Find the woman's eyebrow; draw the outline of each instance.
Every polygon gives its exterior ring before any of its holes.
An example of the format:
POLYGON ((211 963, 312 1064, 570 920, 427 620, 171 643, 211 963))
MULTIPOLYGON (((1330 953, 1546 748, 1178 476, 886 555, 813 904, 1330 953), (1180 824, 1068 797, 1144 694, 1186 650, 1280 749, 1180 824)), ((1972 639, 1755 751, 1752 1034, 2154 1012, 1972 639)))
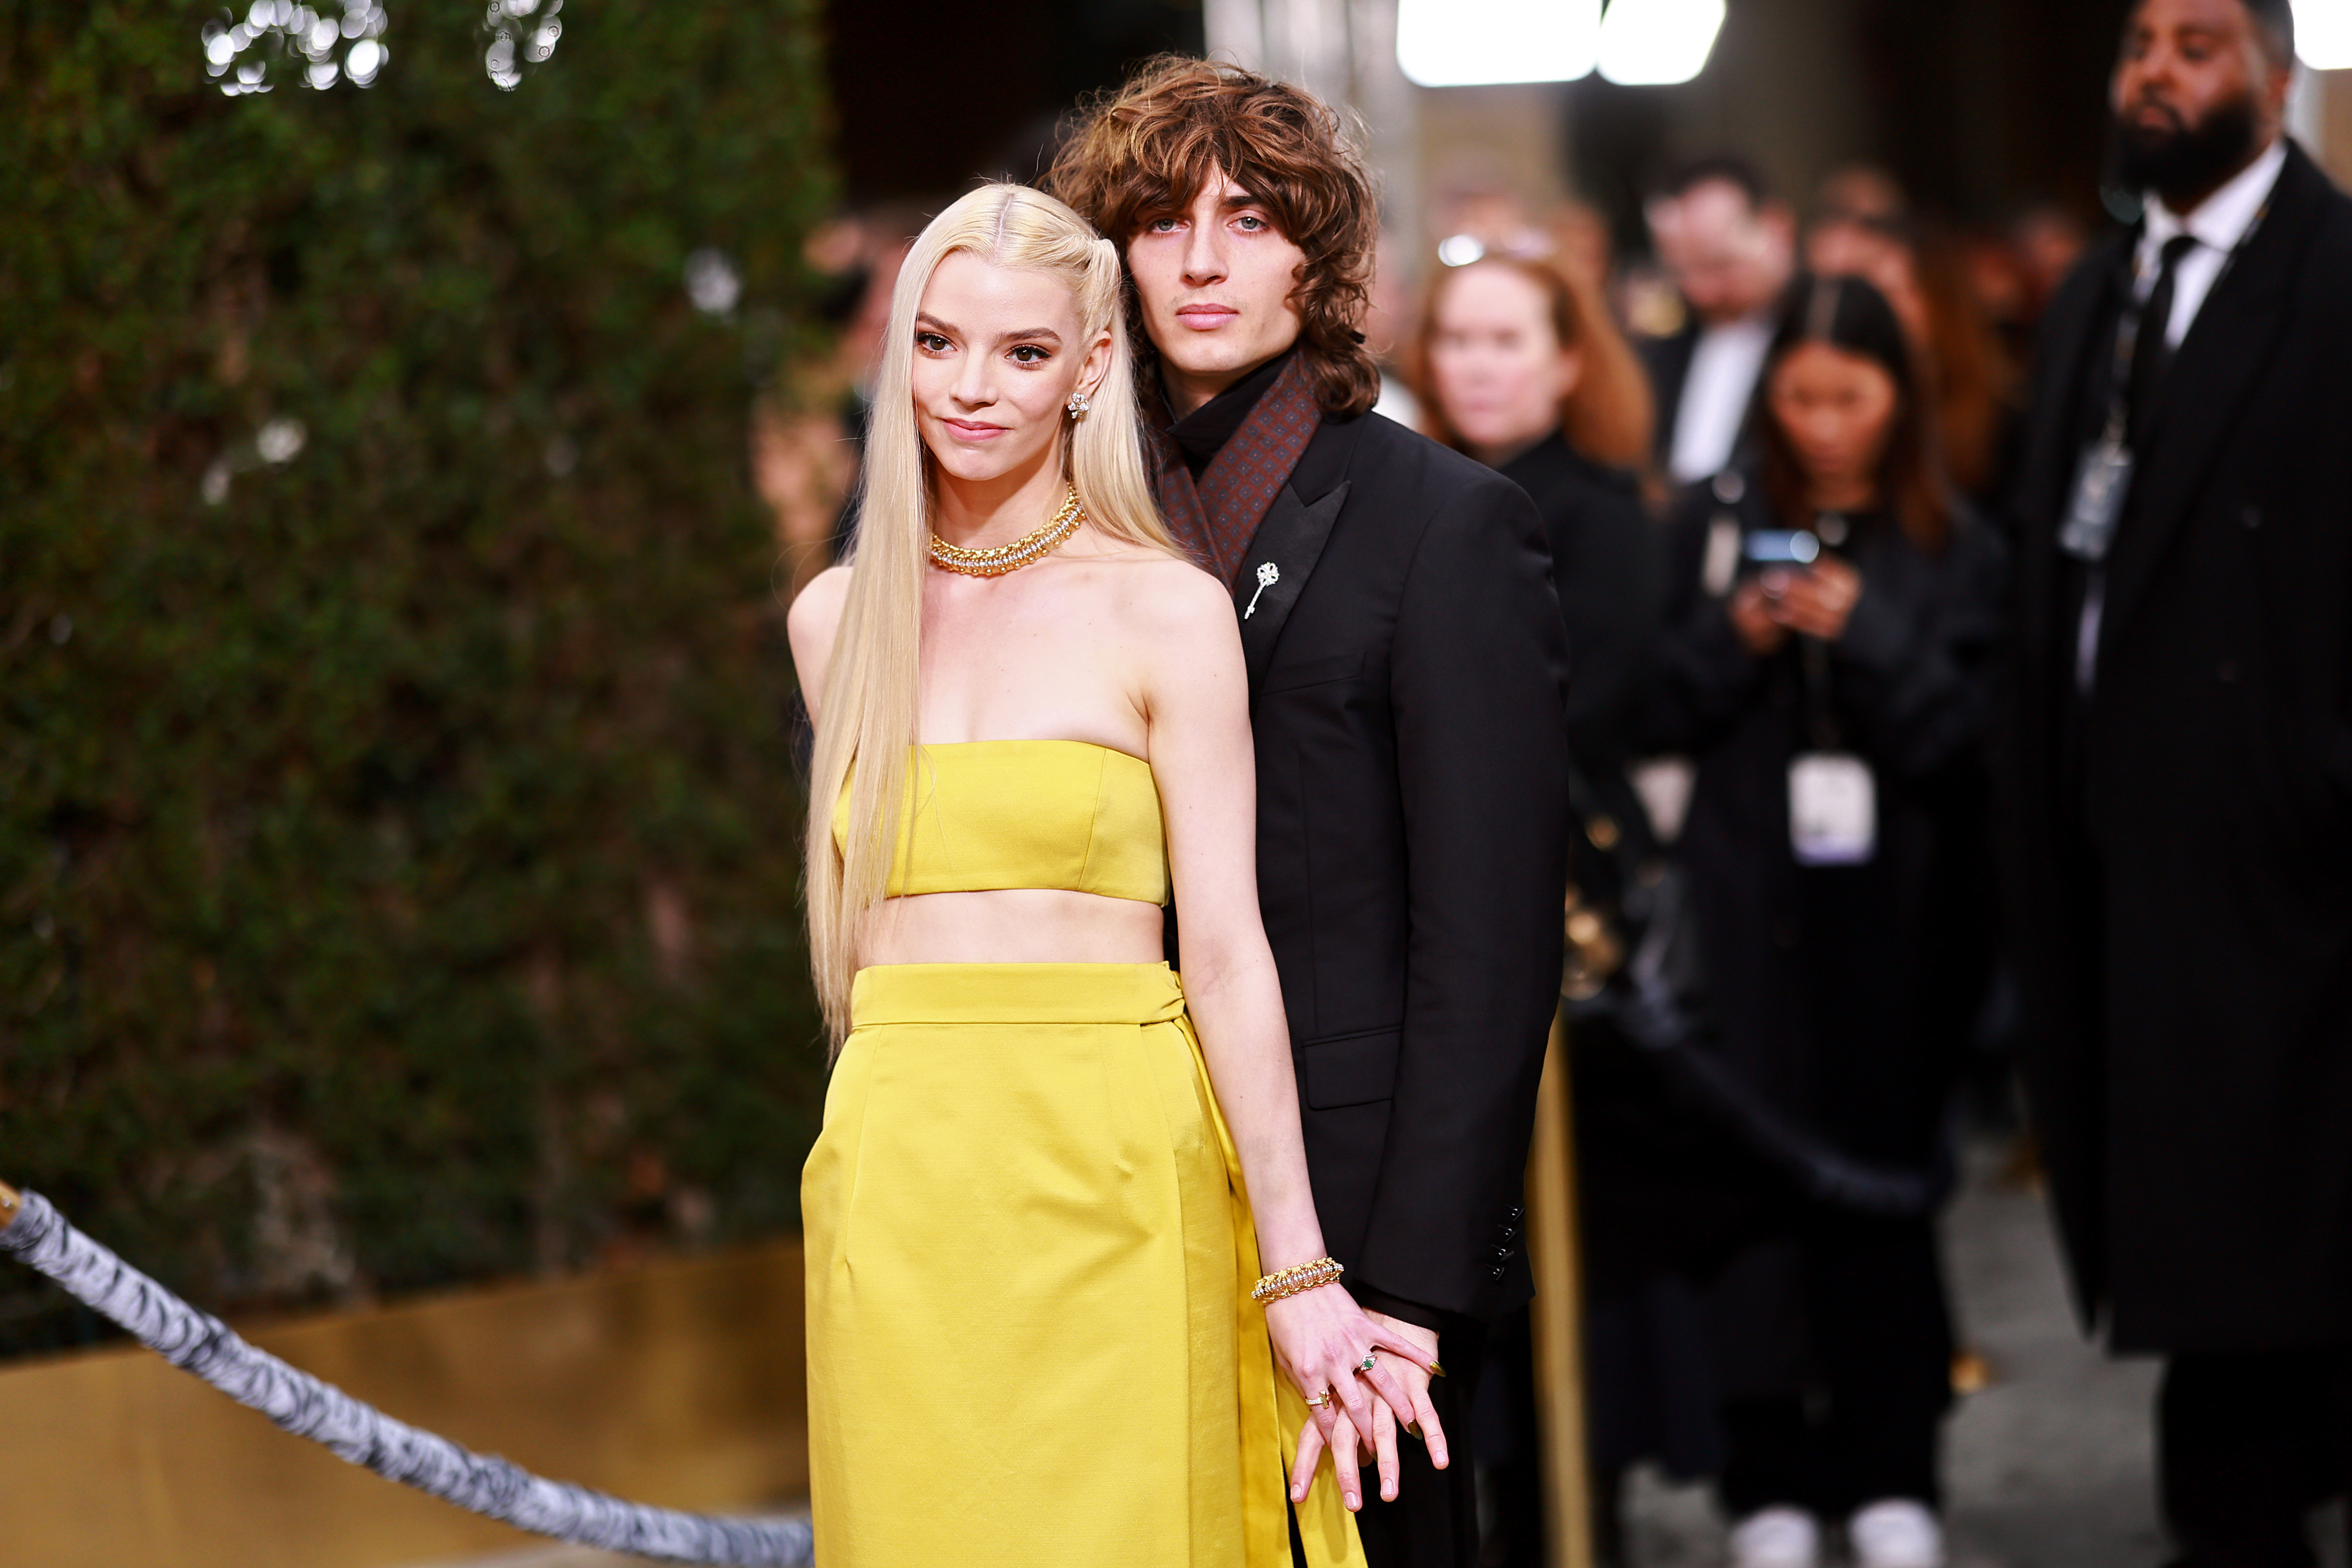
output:
MULTIPOLYGON (((1049 328, 1038 327, 997 335, 996 341, 1001 343, 1017 340, 1039 340, 1059 347, 1063 340, 1057 331, 1049 328)), ((951 324, 926 311, 919 311, 915 319, 917 328, 937 332, 942 335, 960 338, 964 335, 951 324)))

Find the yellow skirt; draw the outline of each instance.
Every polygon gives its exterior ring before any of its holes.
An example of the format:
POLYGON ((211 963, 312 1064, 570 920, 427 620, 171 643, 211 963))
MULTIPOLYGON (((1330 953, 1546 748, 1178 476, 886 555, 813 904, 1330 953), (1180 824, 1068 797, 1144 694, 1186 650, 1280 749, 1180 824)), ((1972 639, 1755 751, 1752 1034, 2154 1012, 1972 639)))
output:
MULTIPOLYGON (((1260 1269, 1241 1176, 1174 975, 1165 965, 876 966, 856 977, 851 1032, 830 1083, 823 1130, 803 1171, 811 1473, 817 1562, 829 1568, 1288 1568, 1285 1471, 1307 1411, 1274 1367, 1262 1312, 1246 1295, 1260 1269)), ((1297 1515, 1311 1568, 1361 1568, 1360 1546, 1327 1460, 1297 1515)))

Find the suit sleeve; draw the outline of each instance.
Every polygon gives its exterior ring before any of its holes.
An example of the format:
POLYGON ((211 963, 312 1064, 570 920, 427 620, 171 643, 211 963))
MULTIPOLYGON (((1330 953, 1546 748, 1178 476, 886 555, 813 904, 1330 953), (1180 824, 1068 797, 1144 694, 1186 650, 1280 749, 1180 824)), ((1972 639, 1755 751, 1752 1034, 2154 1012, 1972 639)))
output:
POLYGON ((1392 647, 1391 681, 1408 866, 1408 972, 1394 1108, 1357 1274, 1370 1291, 1447 1312, 1488 1318, 1507 1305, 1537 1082, 1559 992, 1566 851, 1568 750, 1564 732, 1565 641, 1543 528, 1532 504, 1515 486, 1480 480, 1448 503, 1425 530, 1405 584, 1392 647))

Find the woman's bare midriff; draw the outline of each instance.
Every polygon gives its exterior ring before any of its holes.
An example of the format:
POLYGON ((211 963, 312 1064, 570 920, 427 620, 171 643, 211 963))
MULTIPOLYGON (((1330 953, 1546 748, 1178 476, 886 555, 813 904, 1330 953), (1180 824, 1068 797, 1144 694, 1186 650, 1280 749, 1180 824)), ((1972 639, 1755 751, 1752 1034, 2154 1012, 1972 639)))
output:
POLYGON ((932 894, 889 899, 881 906, 861 959, 867 965, 950 963, 1157 963, 1165 956, 1161 907, 1137 901, 1062 890, 1018 889, 932 894))

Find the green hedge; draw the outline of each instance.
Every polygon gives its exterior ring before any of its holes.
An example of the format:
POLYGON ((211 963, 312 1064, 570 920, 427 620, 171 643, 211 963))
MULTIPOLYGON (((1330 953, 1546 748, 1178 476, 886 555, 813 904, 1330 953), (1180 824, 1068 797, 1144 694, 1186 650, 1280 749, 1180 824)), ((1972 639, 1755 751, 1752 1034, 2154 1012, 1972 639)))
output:
MULTIPOLYGON (((483 9, 467 0, 389 0, 388 62, 371 87, 309 90, 279 58, 268 94, 228 99, 204 75, 203 5, 17 0, 0 21, 0 1177, 39 1188, 131 1259, 215 1308, 343 1300, 790 1230, 823 1071, 797 913, 796 789, 784 737, 791 678, 771 584, 776 547, 744 479, 744 413, 753 386, 802 344, 800 236, 830 201, 814 0, 686 5, 573 0, 555 57, 504 92, 485 77, 483 9), (744 286, 732 312, 698 310, 681 283, 688 256, 709 246, 730 257, 744 286)), ((0 1271, 0 1352, 66 1343, 91 1331, 51 1293, 0 1271)))

